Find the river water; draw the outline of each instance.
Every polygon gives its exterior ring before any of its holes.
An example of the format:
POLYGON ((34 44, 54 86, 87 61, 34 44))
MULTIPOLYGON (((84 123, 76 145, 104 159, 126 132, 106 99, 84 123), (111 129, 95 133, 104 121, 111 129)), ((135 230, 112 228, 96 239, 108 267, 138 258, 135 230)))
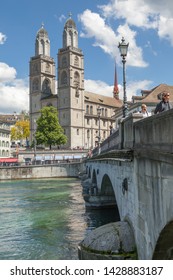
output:
POLYGON ((51 260, 55 259, 64 260, 71 260, 78 259, 77 248, 79 242, 83 240, 88 232, 97 227, 107 223, 117 220, 115 210, 111 209, 95 210, 86 211, 82 195, 82 188, 78 179, 69 179, 24 180, 16 181, 8 181, 0 182, 0 260, 12 260, 51 260))

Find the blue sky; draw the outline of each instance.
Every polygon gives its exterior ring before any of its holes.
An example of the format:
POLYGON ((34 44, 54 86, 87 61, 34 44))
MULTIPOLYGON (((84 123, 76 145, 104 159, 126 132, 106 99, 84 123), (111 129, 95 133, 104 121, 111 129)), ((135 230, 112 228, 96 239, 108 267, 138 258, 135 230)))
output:
POLYGON ((22 109, 29 110, 29 90, 28 85, 29 63, 30 57, 34 56, 34 52, 35 40, 37 32, 43 23, 48 33, 51 44, 51 56, 54 58, 57 66, 57 57, 58 49, 62 47, 62 34, 64 25, 71 11, 72 17, 76 23, 79 35, 79 48, 83 49, 85 66, 85 90, 91 91, 109 96, 112 96, 114 78, 115 58, 117 65, 117 73, 120 92, 120 97, 122 97, 122 64, 119 52, 118 45, 123 35, 129 44, 129 48, 126 66, 127 92, 128 100, 131 100, 132 95, 140 94, 141 89, 150 89, 162 83, 173 85, 172 64, 173 66, 173 4, 172 0, 161 1, 145 0, 65 0, 61 1, 55 0, 32 0, 28 1, 24 0, 8 0, 1 1, 0 16, 0 113, 7 113, 20 112, 22 109))

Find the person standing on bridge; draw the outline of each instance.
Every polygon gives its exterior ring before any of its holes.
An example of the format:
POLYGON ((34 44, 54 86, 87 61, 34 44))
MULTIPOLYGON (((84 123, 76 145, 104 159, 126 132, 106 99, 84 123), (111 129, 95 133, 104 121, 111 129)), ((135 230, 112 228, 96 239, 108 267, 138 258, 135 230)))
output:
POLYGON ((169 92, 165 91, 162 93, 162 101, 157 104, 155 109, 154 114, 160 113, 164 111, 166 111, 173 108, 172 107, 172 106, 169 101, 169 96, 170 96, 169 92))
POLYGON ((147 107, 146 104, 142 104, 141 107, 141 111, 139 112, 143 114, 143 118, 144 117, 152 116, 150 115, 152 114, 147 111, 147 107))

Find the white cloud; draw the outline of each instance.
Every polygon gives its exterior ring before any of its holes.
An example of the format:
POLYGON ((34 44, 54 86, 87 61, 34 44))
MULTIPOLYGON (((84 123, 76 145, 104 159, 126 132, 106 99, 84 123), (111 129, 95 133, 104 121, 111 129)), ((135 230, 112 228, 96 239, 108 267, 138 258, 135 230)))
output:
MULTIPOLYGON (((106 96, 113 97, 113 85, 111 86, 102 81, 98 80, 97 81, 93 80, 85 80, 85 90, 91 92, 92 92, 106 96)), ((131 101, 133 95, 139 95, 142 89, 150 89, 150 87, 152 83, 153 82, 148 80, 145 80, 141 81, 134 81, 128 84, 127 83, 126 89, 127 97, 128 101, 131 101)), ((123 87, 122 85, 118 85, 119 89, 119 97, 122 101, 123 99, 123 87)))
POLYGON ((0 62, 0 83, 4 83, 14 80, 16 76, 16 70, 12 67, 11 67, 4 63, 0 62))
POLYGON ((91 80, 87 79, 89 80, 85 80, 85 90, 91 92, 107 96, 113 97, 113 86, 111 86, 104 82, 99 80, 91 80))
POLYGON ((172 0, 167 0, 166 2, 159 0, 155 1, 151 0, 112 0, 106 5, 99 6, 103 14, 106 19, 111 18, 123 20, 125 23, 131 27, 136 27, 142 30, 151 29, 155 30, 157 34, 160 38, 165 38, 169 40, 173 47, 173 4, 172 0))
POLYGON ((93 46, 99 47, 106 53, 114 57, 116 56, 117 63, 120 63, 120 57, 118 47, 118 45, 121 40, 122 36, 123 36, 128 40, 129 44, 129 55, 127 63, 132 66, 145 67, 148 65, 143 59, 142 49, 136 43, 136 32, 131 29, 126 23, 118 26, 116 33, 114 31, 106 22, 104 18, 102 18, 98 13, 93 13, 89 10, 84 10, 83 14, 79 15, 79 20, 81 21, 82 25, 84 31, 81 34, 82 37, 89 38, 94 38, 93 46))
POLYGON ((106 24, 103 18, 102 19, 98 13, 94 13, 87 9, 81 14, 78 17, 82 24, 84 32, 81 33, 81 37, 90 38, 95 38, 94 46, 98 46, 106 52, 112 56, 114 56, 114 52, 116 40, 116 35, 112 29, 112 28, 107 25, 106 24))
POLYGON ((0 113, 13 113, 14 111, 19 113, 22 110, 29 110, 29 95, 28 80, 26 80, 16 79, 16 70, 12 67, 11 67, 4 63, 0 63, 0 101, 1 99, 0 106, 0 113))
POLYGON ((5 34, 4 36, 4 34, 0 32, 0 45, 4 44, 4 42, 5 42, 7 38, 5 34))
MULTIPOLYGON (((151 85, 153 84, 153 81, 147 80, 142 80, 140 81, 133 81, 127 84, 127 99, 130 100, 131 100, 132 96, 137 95, 141 95, 141 90, 146 89, 144 90, 151 89, 151 85)), ((123 96, 123 87, 121 87, 122 91, 121 92, 121 96, 123 96)))
POLYGON ((61 22, 65 19, 66 19, 66 17, 63 13, 59 18, 60 23, 61 22))

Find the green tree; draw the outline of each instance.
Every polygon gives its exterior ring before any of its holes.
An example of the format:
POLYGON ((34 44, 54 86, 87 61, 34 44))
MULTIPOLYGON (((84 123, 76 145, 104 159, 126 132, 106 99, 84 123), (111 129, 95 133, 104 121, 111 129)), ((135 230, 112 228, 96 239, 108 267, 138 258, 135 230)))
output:
POLYGON ((64 135, 63 128, 60 126, 58 118, 58 114, 57 109, 52 106, 45 106, 40 110, 41 114, 41 115, 37 120, 37 127, 35 135, 38 146, 40 144, 45 144, 45 145, 50 147, 50 150, 52 145, 58 145, 65 144, 67 141, 67 137, 64 135))
POLYGON ((15 124, 11 129, 11 140, 22 140, 26 139, 27 140, 30 134, 30 122, 27 120, 20 120, 15 123, 15 124))

